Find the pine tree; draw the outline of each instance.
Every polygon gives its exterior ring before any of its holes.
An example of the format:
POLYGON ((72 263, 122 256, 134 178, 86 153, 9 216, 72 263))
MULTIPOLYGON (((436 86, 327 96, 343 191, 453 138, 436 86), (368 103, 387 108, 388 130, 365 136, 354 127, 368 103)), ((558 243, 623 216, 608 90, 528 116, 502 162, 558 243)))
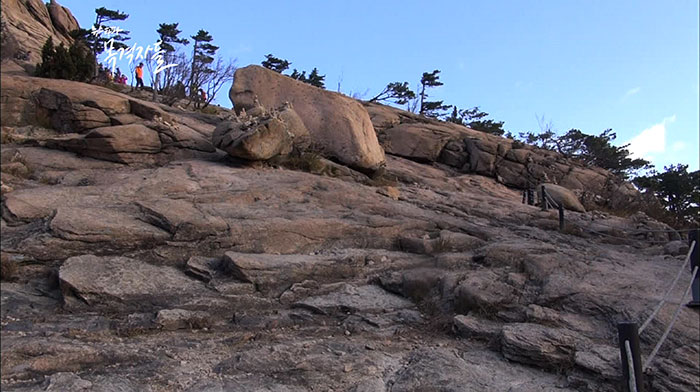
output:
POLYGON ((59 46, 55 47, 50 36, 42 48, 42 62, 38 64, 35 72, 36 76, 49 78, 70 80, 86 82, 91 79, 95 68, 95 63, 88 49, 84 47, 82 43, 76 40, 68 49, 61 43, 59 46))
POLYGON ((293 69, 293 71, 290 77, 296 80, 303 81, 301 82, 306 82, 307 80, 305 71, 302 71, 300 74, 297 69, 293 69))
POLYGON ((421 79, 420 108, 419 114, 431 117, 437 117, 441 115, 443 111, 449 109, 452 105, 443 105, 443 101, 425 101, 428 96, 425 90, 430 87, 437 87, 443 85, 443 83, 439 81, 439 70, 434 70, 432 73, 424 72, 421 79))
POLYGON ((407 104, 410 99, 414 99, 416 96, 414 92, 410 90, 408 82, 392 82, 387 85, 381 92, 371 99, 370 98, 369 102, 375 102, 391 100, 395 103, 400 105, 407 104))
POLYGON ((172 44, 179 44, 186 45, 190 42, 187 39, 178 37, 178 36, 182 31, 178 29, 179 23, 170 23, 172 24, 161 23, 158 30, 156 31, 159 35, 161 43, 160 47, 163 49, 166 54, 174 53, 176 49, 172 44))
POLYGON ((325 75, 320 75, 318 69, 314 68, 308 76, 306 75, 306 71, 299 72, 295 67, 292 73, 288 76, 296 80, 321 88, 325 88, 325 75))
POLYGON ((653 170, 648 175, 635 178, 633 182, 637 187, 651 192, 659 199, 666 209, 672 212, 679 218, 688 222, 700 219, 700 171, 688 172, 688 165, 679 164, 664 167, 665 172, 659 173, 653 170))
POLYGON ((214 72, 210 66, 219 47, 209 43, 214 40, 211 35, 205 30, 199 30, 197 34, 191 37, 194 43, 191 67, 191 71, 189 81, 190 96, 193 97, 197 94, 197 90, 201 87, 203 80, 207 74, 214 72))
POLYGON ((586 134, 577 129, 571 129, 566 134, 559 136, 550 127, 539 134, 531 133, 520 133, 520 137, 528 144, 533 144, 539 147, 556 151, 569 158, 575 159, 589 166, 593 165, 606 169, 626 180, 634 172, 640 169, 647 169, 651 167, 648 161, 639 158, 631 159, 631 154, 627 148, 629 144, 618 146, 612 144, 616 137, 616 133, 611 129, 607 129, 597 136, 586 134))
POLYGON ((306 81, 306 83, 310 84, 316 87, 323 88, 325 88, 324 79, 325 81, 325 75, 320 75, 317 69, 318 68, 313 68, 306 81))
MULTIPOLYGON (((176 51, 175 44, 186 45, 190 42, 184 38, 180 38, 179 35, 182 31, 178 29, 178 23, 170 23, 172 24, 161 23, 156 31, 158 34, 161 42, 160 46, 163 51, 163 56, 165 64, 170 64, 175 63, 174 54, 176 51)), ((175 72, 170 68, 168 68, 163 71, 164 74, 163 83, 160 83, 160 73, 156 74, 156 89, 154 89, 154 95, 157 89, 167 89, 171 87, 175 84, 174 77, 175 72)))
POLYGON ((288 69, 292 62, 275 57, 271 54, 268 54, 264 57, 267 59, 260 64, 264 67, 270 69, 278 73, 282 73, 284 71, 288 69))
MULTIPOLYGON (((116 30, 116 26, 106 26, 105 23, 125 20, 130 16, 125 13, 102 7, 95 9, 96 19, 92 30, 88 30, 80 28, 71 32, 71 36, 76 40, 82 40, 89 47, 96 63, 98 55, 104 52, 106 43, 112 50, 126 49, 129 46, 124 42, 129 40, 129 31, 119 29, 119 33, 113 34, 102 33, 106 27, 116 30)), ((97 67, 94 71, 97 72, 97 67)))
POLYGON ((460 114, 458 110, 457 106, 454 106, 452 112, 449 117, 445 118, 446 121, 461 125, 463 125, 463 118, 460 114))

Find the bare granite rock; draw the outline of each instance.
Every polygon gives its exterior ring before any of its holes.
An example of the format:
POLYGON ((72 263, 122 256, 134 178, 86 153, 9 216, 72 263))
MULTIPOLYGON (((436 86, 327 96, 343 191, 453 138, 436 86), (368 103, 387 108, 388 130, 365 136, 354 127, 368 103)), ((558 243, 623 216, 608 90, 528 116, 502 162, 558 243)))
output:
POLYGON ((357 102, 341 94, 317 88, 290 78, 259 66, 248 66, 237 70, 229 96, 237 112, 243 109, 248 110, 256 106, 255 99, 266 108, 280 107, 286 102, 291 103, 295 111, 299 116, 310 133, 312 141, 323 149, 324 153, 350 166, 366 169, 376 169, 384 163, 384 152, 379 145, 367 111, 357 102))
POLYGON ((576 345, 580 338, 570 330, 551 328, 536 324, 526 323, 504 325, 502 333, 502 353, 507 359, 544 368, 550 368, 567 367, 574 363, 574 357, 576 350, 576 345))

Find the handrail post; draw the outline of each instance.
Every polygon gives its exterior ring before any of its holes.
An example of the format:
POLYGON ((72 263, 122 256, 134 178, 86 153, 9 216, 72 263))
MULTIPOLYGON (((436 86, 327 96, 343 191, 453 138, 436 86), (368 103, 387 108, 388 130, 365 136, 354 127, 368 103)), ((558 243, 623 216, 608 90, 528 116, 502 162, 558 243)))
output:
POLYGON ((564 230, 564 210, 562 205, 561 202, 558 206, 559 218, 559 228, 560 232, 564 230))
POLYGON ((547 202, 545 186, 543 184, 541 187, 541 208, 543 211, 547 211, 547 202))
POLYGON ((634 392, 644 392, 643 373, 640 351, 640 344, 637 324, 634 322, 621 322, 617 324, 621 358, 621 365, 625 391, 634 392), (631 355, 631 359, 628 355, 628 350, 631 355))
MULTIPOLYGON (((691 274, 696 266, 700 266, 700 252, 698 249, 700 245, 698 242, 698 238, 700 237, 700 229, 693 229, 689 231, 688 240, 689 247, 692 247, 694 241, 695 245, 692 251, 690 257, 690 266, 691 274)), ((700 307, 700 274, 694 278, 692 285, 692 300, 686 306, 693 307, 700 307)))

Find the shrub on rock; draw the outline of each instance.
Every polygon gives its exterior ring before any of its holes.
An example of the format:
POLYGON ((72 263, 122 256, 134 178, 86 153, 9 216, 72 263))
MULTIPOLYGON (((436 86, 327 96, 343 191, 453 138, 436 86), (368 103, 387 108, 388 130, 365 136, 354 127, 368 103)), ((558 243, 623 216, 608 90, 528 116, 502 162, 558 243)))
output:
POLYGON ((36 76, 57 79, 64 79, 85 82, 89 81, 94 75, 96 64, 88 49, 79 41, 74 42, 68 49, 62 43, 55 47, 50 36, 42 48, 42 60, 36 69, 36 76))

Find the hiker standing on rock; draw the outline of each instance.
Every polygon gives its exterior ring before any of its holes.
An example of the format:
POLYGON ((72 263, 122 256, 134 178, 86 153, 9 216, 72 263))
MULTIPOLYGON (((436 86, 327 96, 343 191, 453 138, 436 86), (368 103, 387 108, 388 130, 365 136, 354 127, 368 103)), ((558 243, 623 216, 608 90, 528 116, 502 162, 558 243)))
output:
POLYGON ((196 103, 196 108, 199 108, 202 104, 206 103, 207 99, 207 95, 205 91, 204 90, 200 88, 198 91, 196 103))
POLYGON ((145 65, 141 62, 136 68, 135 70, 136 78, 136 89, 140 88, 139 87, 139 85, 142 89, 144 87, 143 80, 143 65, 145 65))

